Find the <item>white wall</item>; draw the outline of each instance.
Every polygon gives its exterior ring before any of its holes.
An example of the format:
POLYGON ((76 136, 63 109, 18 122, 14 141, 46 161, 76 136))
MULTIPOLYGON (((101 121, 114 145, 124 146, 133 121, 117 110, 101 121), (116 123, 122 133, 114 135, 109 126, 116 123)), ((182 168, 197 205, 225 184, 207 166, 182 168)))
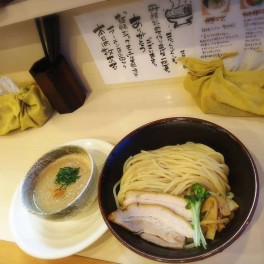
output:
MULTIPOLYGON (((75 21, 74 16, 80 14, 99 10, 107 7, 141 1, 139 0, 129 0, 125 1, 121 0, 113 0, 74 9, 60 13, 61 35, 61 52, 72 66, 79 79, 87 90, 97 90, 113 88, 133 87, 146 86, 146 85, 153 86, 162 84, 166 85, 173 82, 173 79, 169 79, 163 80, 112 85, 105 85, 94 62, 87 45, 82 36, 75 21)), ((21 23, 0 27, 0 75, 10 75, 15 72, 28 72, 33 63, 44 56, 34 20, 29 20, 21 23)))

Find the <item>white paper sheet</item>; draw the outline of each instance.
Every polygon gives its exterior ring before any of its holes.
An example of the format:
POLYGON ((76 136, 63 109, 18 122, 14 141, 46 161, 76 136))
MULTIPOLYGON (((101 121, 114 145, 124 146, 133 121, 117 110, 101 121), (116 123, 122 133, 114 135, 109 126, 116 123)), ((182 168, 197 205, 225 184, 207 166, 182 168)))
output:
POLYGON ((184 56, 208 59, 219 58, 223 53, 232 52, 240 52, 247 49, 258 50, 264 50, 264 3, 252 7, 249 0, 223 0, 215 6, 210 1, 200 0, 143 0, 143 1, 127 4, 122 4, 117 7, 84 14, 75 17, 78 25, 105 83, 110 84, 168 78, 178 77, 186 75, 186 71, 176 59, 184 56))

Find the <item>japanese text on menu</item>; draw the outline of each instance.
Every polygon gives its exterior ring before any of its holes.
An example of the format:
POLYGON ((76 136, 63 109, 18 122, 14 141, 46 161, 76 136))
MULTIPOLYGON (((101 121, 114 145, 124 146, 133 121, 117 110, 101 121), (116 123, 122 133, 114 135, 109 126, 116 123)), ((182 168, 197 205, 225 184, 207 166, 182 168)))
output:
POLYGON ((248 0, 224 0, 220 1, 206 0, 193 1, 189 0, 166 0, 162 1, 146 0, 95 13, 81 15, 76 18, 80 28, 94 57, 96 63, 106 83, 115 83, 176 77, 185 75, 186 71, 177 60, 179 57, 190 56, 205 59, 211 59, 222 56, 224 53, 249 49, 263 50, 263 39, 264 9, 262 1, 253 4, 248 0))

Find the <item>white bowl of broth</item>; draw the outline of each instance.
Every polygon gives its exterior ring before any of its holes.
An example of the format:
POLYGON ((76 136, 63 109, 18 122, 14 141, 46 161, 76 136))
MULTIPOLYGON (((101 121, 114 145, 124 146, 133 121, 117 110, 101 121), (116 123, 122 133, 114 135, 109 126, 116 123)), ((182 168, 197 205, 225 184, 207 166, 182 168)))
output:
POLYGON ((25 178, 21 187, 21 195, 22 201, 27 210, 31 213, 46 219, 67 219, 67 216, 79 214, 84 208, 87 209, 92 205, 96 198, 97 181, 94 162, 91 155, 84 149, 78 146, 72 145, 67 145, 52 150, 40 157, 29 170, 25 178))

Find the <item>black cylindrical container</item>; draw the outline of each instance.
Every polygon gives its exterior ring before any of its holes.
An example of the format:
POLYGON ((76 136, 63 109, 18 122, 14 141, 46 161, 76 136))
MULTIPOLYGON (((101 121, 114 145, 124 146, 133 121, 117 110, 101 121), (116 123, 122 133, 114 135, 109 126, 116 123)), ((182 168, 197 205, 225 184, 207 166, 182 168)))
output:
POLYGON ((69 113, 74 111, 84 104, 86 94, 66 60, 63 55, 59 55, 54 63, 50 63, 50 61, 45 57, 34 63, 30 70, 30 73, 52 105, 59 113, 69 113))

